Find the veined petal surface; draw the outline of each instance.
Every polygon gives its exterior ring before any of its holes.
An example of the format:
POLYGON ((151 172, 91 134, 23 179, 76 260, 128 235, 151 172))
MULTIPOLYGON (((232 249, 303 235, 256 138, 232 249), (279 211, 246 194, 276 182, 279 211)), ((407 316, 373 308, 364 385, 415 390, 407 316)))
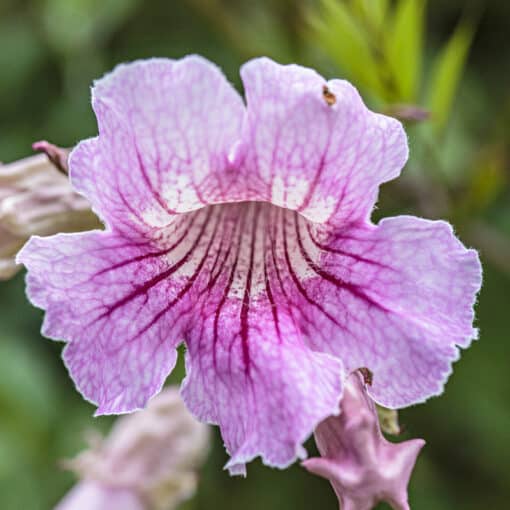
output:
POLYGON ((313 70, 296 65, 282 66, 266 58, 251 60, 241 70, 248 105, 244 133, 244 167, 250 190, 258 190, 260 197, 282 207, 295 210, 315 222, 343 225, 367 219, 376 201, 379 185, 398 176, 407 159, 408 153, 406 136, 401 124, 393 118, 374 113, 367 109, 357 91, 350 83, 340 80, 327 81, 313 70))
POLYGON ((228 466, 232 473, 243 473, 244 464, 260 454, 264 463, 282 468, 305 453, 301 445, 319 422, 337 411, 345 374, 362 366, 373 372, 372 398, 389 408, 410 405, 440 392, 461 347, 466 347, 475 335, 472 306, 482 278, 477 253, 463 247, 447 224, 408 217, 390 218, 374 226, 369 219, 380 184, 398 175, 407 158, 407 139, 398 121, 368 111, 353 86, 338 80, 327 82, 312 70, 258 59, 243 66, 242 76, 247 96, 247 107, 215 66, 196 56, 176 61, 158 59, 121 66, 94 86, 93 104, 99 123, 99 137, 81 143, 70 156, 72 185, 88 198, 106 224, 106 231, 31 239, 17 259, 28 267, 28 294, 33 303, 47 311, 42 333, 68 342, 63 357, 83 396, 98 404, 98 414, 128 412, 143 406, 159 390, 175 363, 177 345, 186 343, 187 372, 182 393, 191 411, 202 420, 219 424, 231 459, 228 466))
POLYGON ((397 408, 417 403, 442 392, 443 386, 451 371, 451 364, 459 357, 458 346, 467 347, 472 339, 477 337, 477 330, 473 328, 473 304, 481 283, 481 266, 476 251, 466 249, 454 235, 450 225, 440 221, 430 221, 406 216, 384 219, 377 225, 361 225, 332 231, 306 222, 296 215, 294 224, 300 252, 317 277, 306 280, 297 296, 289 289, 287 296, 301 315, 312 348, 339 356, 348 372, 365 366, 374 374, 373 383, 369 391, 375 400, 386 407, 397 408), (321 251, 319 262, 314 262, 305 246, 305 242, 321 251))
POLYGON ((183 391, 190 410, 202 420, 219 424, 227 446, 233 457, 230 466, 233 472, 242 472, 244 463, 260 454, 268 465, 283 467, 304 454, 301 444, 321 420, 336 412, 341 393, 343 371, 341 359, 311 350, 287 305, 281 286, 290 278, 306 279, 308 269, 300 258, 295 233, 274 239, 272 229, 281 229, 280 220, 290 221, 295 213, 265 203, 251 202, 237 204, 217 205, 175 217, 171 233, 166 226, 161 237, 149 244, 140 237, 138 242, 110 232, 93 232, 32 239, 18 256, 29 270, 28 293, 33 303, 47 310, 43 333, 52 338, 68 340, 63 356, 73 378, 86 398, 98 404, 98 414, 128 412, 143 406, 159 389, 175 363, 175 347, 182 342, 186 342, 188 375, 183 391), (278 262, 290 257, 297 267, 292 275, 279 273, 278 262))
POLYGON ((129 232, 134 228, 143 232, 170 223, 172 215, 197 209, 211 202, 222 202, 231 200, 232 187, 229 182, 237 176, 229 167, 228 156, 238 137, 244 114, 243 101, 218 68, 201 57, 191 56, 178 61, 155 59, 120 65, 110 74, 95 83, 92 92, 92 103, 98 122, 99 136, 80 143, 70 156, 71 178, 74 187, 89 199, 97 213, 109 226, 129 232))

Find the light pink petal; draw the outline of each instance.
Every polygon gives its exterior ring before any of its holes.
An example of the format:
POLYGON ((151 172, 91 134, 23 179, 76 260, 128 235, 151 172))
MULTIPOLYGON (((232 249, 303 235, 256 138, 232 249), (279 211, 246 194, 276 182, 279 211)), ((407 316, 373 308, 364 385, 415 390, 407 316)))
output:
POLYGON ((28 267, 27 293, 33 303, 46 310, 43 332, 48 337, 67 340, 68 344, 64 351, 64 359, 78 388, 86 398, 98 404, 98 414, 127 412, 144 406, 148 399, 159 391, 165 379, 175 364, 176 354, 175 347, 181 342, 193 302, 190 290, 195 277, 190 265, 195 263, 196 251, 201 254, 214 237, 209 216, 202 211, 182 216, 166 229, 159 239, 150 243, 140 237, 128 239, 116 234, 96 231, 82 234, 63 234, 46 238, 33 237, 20 253, 17 259, 28 267))
MULTIPOLYGON (((245 308, 234 299, 227 299, 225 303, 209 302, 202 310, 202 318, 187 335, 187 377, 183 386, 183 398, 192 412, 200 420, 220 426, 223 439, 231 458, 226 466, 232 474, 245 474, 245 464, 260 455, 266 465, 282 468, 307 455, 302 444, 310 435, 318 422, 336 412, 341 393, 342 365, 340 361, 328 355, 314 352, 305 345, 292 320, 284 313, 272 309, 266 299, 255 299, 245 308)), ((215 298, 221 301, 220 288, 215 298)))
POLYGON ((298 211, 313 221, 343 225, 368 217, 376 201, 379 185, 398 176, 406 161, 408 152, 406 136, 400 123, 392 118, 373 113, 366 108, 355 88, 347 82, 338 80, 328 82, 313 70, 294 65, 282 66, 266 58, 261 58, 249 62, 243 66, 241 73, 246 92, 248 111, 243 138, 242 163, 249 188, 254 195, 280 206, 298 211))
POLYGON ((365 366, 373 372, 373 384, 369 391, 376 401, 387 407, 397 408, 420 402, 443 391, 443 386, 451 371, 451 365, 459 356, 458 346, 467 347, 478 332, 472 326, 474 301, 481 284, 481 270, 477 252, 467 249, 458 241, 447 223, 423 220, 411 217, 400 217, 383 220, 378 226, 351 227, 333 232, 294 216, 294 221, 286 225, 287 232, 293 230, 298 240, 297 254, 290 254, 280 270, 294 272, 305 267, 315 275, 303 283, 296 279, 284 287, 293 312, 312 348, 338 356, 349 371, 365 366))
MULTIPOLYGON (((305 454, 301 444, 311 433, 317 422, 334 412, 341 394, 342 362, 330 356, 314 352, 305 345, 302 335, 283 302, 272 256, 280 257, 283 249, 282 239, 276 245, 271 234, 273 226, 289 213, 268 204, 247 203, 216 206, 208 213, 214 218, 222 218, 217 237, 204 270, 208 279, 198 279, 194 291, 197 298, 189 328, 185 333, 187 349, 187 376, 183 389, 183 395, 191 411, 201 420, 219 424, 228 450, 232 457, 227 466, 233 474, 244 473, 244 464, 260 454, 266 464, 283 467, 305 454)), ((291 235, 285 242, 295 250, 295 236, 291 235)))
POLYGON ((210 202, 225 201, 232 188, 229 183, 237 176, 230 167, 228 156, 239 135, 244 112, 242 100, 217 67, 201 57, 191 56, 181 60, 153 59, 118 66, 114 71, 95 83, 92 93, 93 107, 98 120, 99 136, 80 143, 70 156, 71 179, 75 188, 89 199, 98 215, 112 227, 124 230, 135 227, 143 231, 169 223, 173 214, 194 210, 210 202))
MULTIPOLYGON (((118 234, 99 232, 32 239, 18 257, 28 268, 28 293, 34 304, 46 309, 44 332, 47 336, 66 339, 65 360, 80 391, 99 405, 98 413, 123 412, 142 406, 158 390, 175 363, 175 347, 182 339, 187 343, 188 373, 184 393, 188 406, 200 419, 220 424, 227 447, 232 456, 229 466, 234 473, 242 472, 244 463, 259 455, 267 464, 284 467, 305 453, 301 445, 321 420, 335 412, 341 395, 342 362, 330 355, 314 352, 306 345, 281 293, 279 278, 291 276, 276 274, 275 258, 283 257, 284 246, 297 250, 295 233, 274 244, 272 230, 294 215, 268 204, 251 203, 213 206, 176 217, 175 221, 160 232, 160 238, 148 244, 143 238, 128 240, 118 234)), ((307 275, 297 272, 297 277, 304 280, 307 275)))

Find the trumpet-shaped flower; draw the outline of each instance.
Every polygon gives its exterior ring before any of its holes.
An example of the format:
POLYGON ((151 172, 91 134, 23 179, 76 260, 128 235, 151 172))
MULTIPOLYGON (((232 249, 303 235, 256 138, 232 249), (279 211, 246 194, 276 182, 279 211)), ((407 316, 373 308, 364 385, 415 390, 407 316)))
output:
POLYGON ((28 295, 34 304, 46 310, 43 334, 66 341, 63 358, 80 392, 98 406, 97 414, 128 412, 144 406, 159 390, 176 361, 176 346, 186 343, 186 375, 181 392, 190 410, 201 420, 219 425, 231 459, 227 466, 234 473, 244 473, 244 464, 260 454, 266 464, 283 467, 306 453, 301 445, 318 423, 338 410, 344 375, 359 367, 367 367, 374 375, 370 397, 387 408, 414 404, 441 392, 455 359, 477 334, 472 325, 474 300, 482 277, 477 253, 462 246, 447 223, 404 216, 386 219, 375 225, 369 219, 381 184, 398 176, 408 156, 406 136, 399 121, 368 111, 354 87, 342 80, 327 81, 312 70, 295 65, 283 66, 264 58, 248 62, 241 70, 247 106, 217 68, 196 55, 178 60, 154 59, 120 66, 94 85, 92 100, 100 135, 80 143, 70 155, 70 174, 74 189, 86 196, 106 226, 106 230, 31 239, 17 258, 28 267, 28 295))

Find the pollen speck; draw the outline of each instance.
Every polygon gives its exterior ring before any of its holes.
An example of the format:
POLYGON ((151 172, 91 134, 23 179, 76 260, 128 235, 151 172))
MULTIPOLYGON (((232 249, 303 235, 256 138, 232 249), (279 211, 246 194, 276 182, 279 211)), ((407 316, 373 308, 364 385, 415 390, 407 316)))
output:
POLYGON ((336 97, 330 90, 327 85, 323 85, 323 97, 326 102, 329 106, 333 106, 336 102, 336 97))

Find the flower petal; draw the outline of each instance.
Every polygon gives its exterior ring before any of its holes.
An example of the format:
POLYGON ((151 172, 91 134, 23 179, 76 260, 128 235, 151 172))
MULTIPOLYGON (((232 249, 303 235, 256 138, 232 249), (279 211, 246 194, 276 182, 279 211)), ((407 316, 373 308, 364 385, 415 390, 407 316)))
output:
POLYGON ((379 185, 398 176, 407 158, 408 153, 406 136, 400 123, 395 119, 371 112, 365 106, 355 88, 346 81, 334 80, 328 82, 313 70, 294 65, 282 66, 266 58, 249 61, 243 66, 241 73, 246 92, 248 111, 243 137, 244 151, 244 170, 251 190, 261 198, 280 206, 298 211, 311 220, 341 225, 367 218, 375 204, 379 185))
MULTIPOLYGON (((307 455, 302 444, 321 420, 337 412, 341 394, 342 366, 340 361, 326 354, 315 353, 305 345, 291 318, 273 308, 264 300, 252 303, 246 314, 235 300, 228 300, 222 305, 213 301, 203 308, 202 323, 197 323, 187 336, 187 377, 183 385, 183 396, 192 413, 200 420, 219 425, 231 459, 226 466, 232 474, 245 474, 245 464, 260 455, 266 465, 282 468, 307 455)), ((216 300, 222 299, 218 292, 216 300)))
MULTIPOLYGON (((451 371, 451 363, 459 357, 457 346, 466 347, 478 333, 472 326, 474 301, 481 284, 481 267, 475 250, 468 250, 457 240, 448 224, 409 217, 399 217, 382 220, 378 227, 370 225, 334 231, 311 224, 296 216, 293 227, 297 235, 301 260, 314 272, 316 277, 286 287, 286 293, 295 310, 302 329, 312 349, 337 355, 351 371, 364 366, 373 372, 373 384, 369 392, 377 402, 387 407, 396 408, 419 402, 442 392, 443 386, 451 371), (310 253, 310 246, 322 251, 317 263, 310 253)), ((280 270, 294 271, 300 261, 293 261, 290 256, 280 270)))
MULTIPOLYGON (((296 236, 293 232, 273 243, 273 228, 281 231, 280 220, 290 222, 294 214, 269 204, 245 203, 212 206, 175 217, 173 223, 161 230, 160 237, 149 244, 142 236, 129 240, 110 231, 32 239, 18 257, 28 268, 28 295, 35 304, 46 309, 44 335, 69 340, 64 356, 72 376, 81 392, 99 405, 98 413, 124 412, 140 407, 158 390, 175 363, 175 346, 184 339, 188 348, 188 377, 184 391, 190 409, 202 419, 220 424, 227 446, 233 457, 229 467, 239 473, 244 463, 259 455, 269 464, 283 467, 304 454, 301 444, 311 433, 318 422, 336 411, 341 392, 342 362, 328 354, 315 353, 306 345, 281 293, 279 279, 291 276, 276 274, 275 258, 281 257, 285 246, 297 252, 296 236)), ((308 275, 297 270, 294 277, 305 280, 308 275)))
POLYGON ((89 199, 97 213, 111 226, 126 230, 134 225, 142 231, 169 223, 172 215, 196 209, 210 202, 225 201, 230 189, 229 184, 236 174, 230 169, 228 156, 238 137, 244 113, 243 101, 217 67, 200 57, 192 56, 181 60, 153 59, 119 66, 111 73, 94 84, 93 92, 93 106, 98 120, 99 136, 79 144, 70 157, 71 179, 75 188, 89 199))
POLYGON ((148 399, 159 391, 166 377, 173 368, 176 358, 175 348, 182 340, 182 332, 186 326, 193 297, 189 291, 196 275, 192 270, 197 247, 211 242, 210 219, 203 210, 196 213, 180 216, 157 242, 149 243, 141 238, 127 239, 117 234, 95 231, 82 234, 62 234, 46 238, 33 237, 18 255, 18 261, 24 263, 29 271, 27 278, 27 293, 33 304, 47 310, 42 333, 51 338, 69 341, 64 351, 64 359, 78 388, 85 397, 99 405, 98 414, 127 412, 144 406, 148 399))
MULTIPOLYGON (((185 338, 187 349, 187 377, 183 387, 183 395, 191 411, 200 419, 220 425, 227 448, 233 457, 227 467, 235 474, 244 473, 244 464, 260 454, 266 464, 283 467, 305 454, 301 444, 311 433, 318 422, 336 411, 341 392, 342 362, 326 354, 312 352, 304 343, 279 288, 278 278, 288 275, 276 275, 274 257, 282 256, 283 242, 281 236, 275 244, 272 229, 279 229, 280 220, 293 214, 271 205, 259 203, 244 203, 208 207, 207 216, 220 218, 221 224, 204 272, 208 277, 194 286, 197 299, 185 338)), ((295 235, 290 235, 284 242, 295 251, 295 235)), ((306 278, 300 272, 298 278, 306 278)))

